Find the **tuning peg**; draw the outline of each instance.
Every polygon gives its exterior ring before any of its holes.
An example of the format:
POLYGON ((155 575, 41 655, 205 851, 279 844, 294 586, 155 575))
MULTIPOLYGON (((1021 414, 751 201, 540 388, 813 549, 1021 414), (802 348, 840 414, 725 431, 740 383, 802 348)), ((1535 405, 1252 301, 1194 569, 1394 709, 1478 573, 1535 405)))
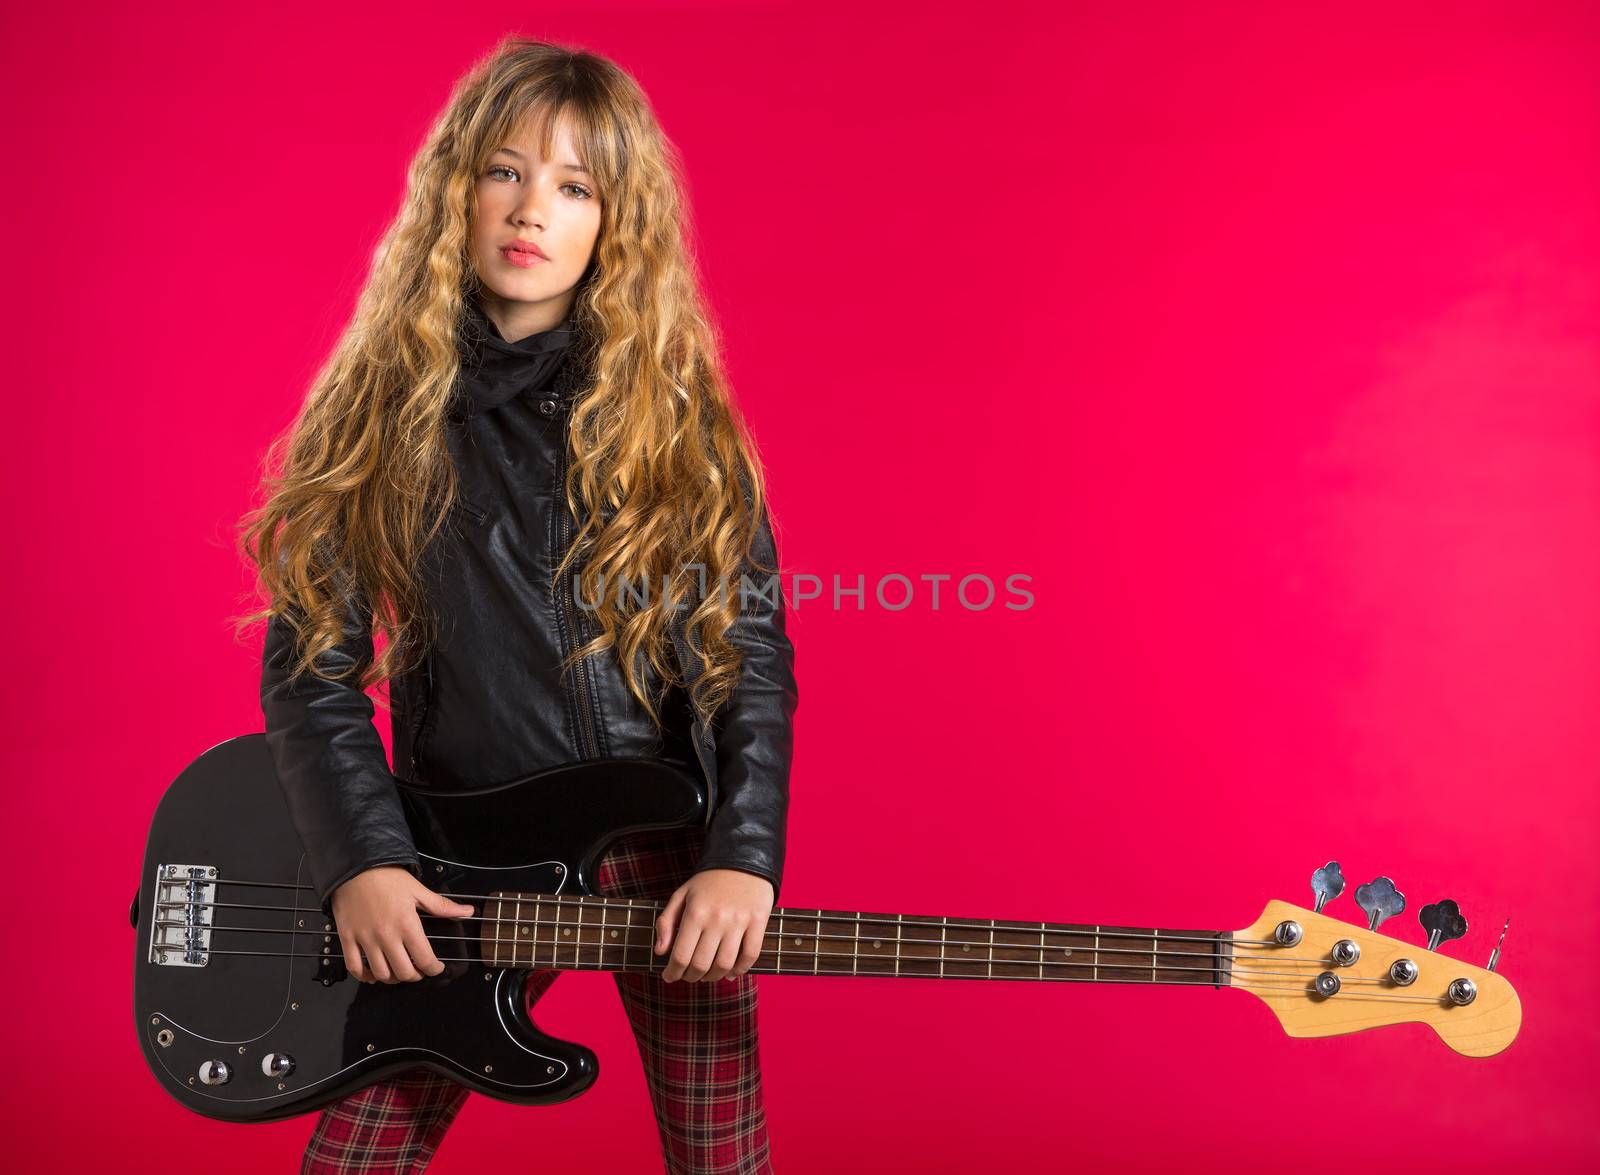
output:
POLYGON ((1424 906, 1419 913, 1419 921, 1429 935, 1427 946, 1428 950, 1436 950, 1441 942, 1461 938, 1466 932, 1468 924, 1454 900, 1444 899, 1439 902, 1424 906))
POLYGON ((1397 890, 1393 881, 1385 876, 1380 876, 1371 882, 1358 886, 1355 891, 1355 901, 1368 914, 1369 930, 1375 931, 1384 920, 1403 911, 1405 904, 1404 895, 1397 890))
POLYGON ((1311 877, 1311 885, 1316 896, 1314 912, 1320 912, 1327 901, 1338 897, 1343 891, 1345 884, 1340 865, 1337 861, 1331 861, 1314 872, 1311 877))

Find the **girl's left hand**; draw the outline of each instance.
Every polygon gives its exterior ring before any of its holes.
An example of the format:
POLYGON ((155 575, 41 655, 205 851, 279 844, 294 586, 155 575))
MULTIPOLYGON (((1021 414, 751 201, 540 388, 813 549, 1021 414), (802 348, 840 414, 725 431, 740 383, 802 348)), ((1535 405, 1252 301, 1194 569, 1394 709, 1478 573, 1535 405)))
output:
POLYGON ((695 873, 673 893, 656 922, 654 953, 660 955, 671 949, 671 958, 661 975, 666 983, 680 979, 712 981, 744 974, 758 959, 775 896, 773 886, 767 879, 736 869, 710 868, 695 873))

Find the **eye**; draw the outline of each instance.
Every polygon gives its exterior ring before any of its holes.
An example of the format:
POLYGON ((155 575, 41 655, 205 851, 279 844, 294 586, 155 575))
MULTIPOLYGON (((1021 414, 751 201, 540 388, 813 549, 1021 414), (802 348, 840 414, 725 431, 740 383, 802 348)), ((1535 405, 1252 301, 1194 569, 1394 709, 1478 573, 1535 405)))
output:
POLYGON ((506 172, 515 177, 517 173, 510 167, 503 165, 493 165, 487 169, 486 175, 493 175, 497 172, 506 172))
POLYGON ((582 194, 582 198, 587 200, 593 198, 593 193, 582 185, 575 182, 569 182, 563 185, 563 188, 573 188, 582 194))

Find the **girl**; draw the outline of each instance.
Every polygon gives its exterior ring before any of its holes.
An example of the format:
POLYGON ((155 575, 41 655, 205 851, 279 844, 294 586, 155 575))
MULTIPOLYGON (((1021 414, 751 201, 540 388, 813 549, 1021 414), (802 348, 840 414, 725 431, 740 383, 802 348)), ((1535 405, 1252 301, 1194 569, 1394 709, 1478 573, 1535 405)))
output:
MULTIPOLYGON (((512 37, 462 81, 412 164, 403 210, 381 243, 354 318, 275 451, 265 503, 248 518, 242 540, 269 596, 261 691, 268 742, 322 907, 334 917, 347 969, 362 982, 404 983, 442 972, 417 913, 468 918, 475 911, 427 888, 393 776, 425 788, 481 788, 573 761, 644 754, 678 761, 705 776, 710 800, 707 826, 636 833, 615 841, 600 863, 597 886, 608 895, 665 900, 654 940, 660 972, 613 972, 640 1049, 669 1173, 771 1171, 757 1044, 755 963, 781 881, 796 688, 761 467, 726 383, 686 250, 677 158, 634 80, 604 57, 512 37), (389 683, 394 774, 384 756, 366 687, 389 683)), ((363 1089, 323 1111, 305 1154, 303 1172, 422 1172, 468 1091, 421 1067, 363 1089)), ((560 974, 529 972, 530 1006, 560 974)))

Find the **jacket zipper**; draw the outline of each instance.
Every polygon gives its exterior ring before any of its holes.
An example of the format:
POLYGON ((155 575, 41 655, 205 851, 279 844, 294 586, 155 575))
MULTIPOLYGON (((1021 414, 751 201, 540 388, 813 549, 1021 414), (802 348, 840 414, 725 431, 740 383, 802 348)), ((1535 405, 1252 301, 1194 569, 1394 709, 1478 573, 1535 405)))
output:
MULTIPOLYGON (((573 666, 581 757, 588 759, 600 758, 600 752, 594 717, 598 705, 594 698, 592 680, 586 660, 581 660, 573 666)), ((565 622, 569 637, 567 654, 586 640, 584 623, 576 605, 569 574, 559 576, 556 591, 559 611, 565 622)), ((567 504, 565 485, 568 462, 567 440, 564 433, 560 440, 561 459, 556 484, 555 506, 560 518, 558 561, 569 549, 574 531, 571 512, 567 504)))

